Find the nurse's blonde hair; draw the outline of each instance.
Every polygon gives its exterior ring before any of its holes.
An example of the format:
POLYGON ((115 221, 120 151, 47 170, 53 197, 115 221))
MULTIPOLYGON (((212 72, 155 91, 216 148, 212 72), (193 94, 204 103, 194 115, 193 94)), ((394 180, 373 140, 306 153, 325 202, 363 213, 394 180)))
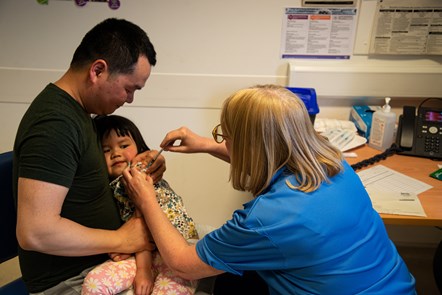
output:
POLYGON ((299 184, 296 186, 291 183, 287 183, 292 189, 296 189, 306 192, 311 192, 319 188, 322 182, 337 174, 343 169, 341 152, 330 144, 325 138, 318 134, 314 129, 304 104, 296 95, 284 87, 275 85, 258 85, 253 87, 237 91, 224 101, 221 117, 221 126, 224 134, 229 142, 230 158, 230 179, 234 188, 239 190, 251 192, 255 196, 259 195, 269 184, 275 172, 284 166, 294 174, 299 184))

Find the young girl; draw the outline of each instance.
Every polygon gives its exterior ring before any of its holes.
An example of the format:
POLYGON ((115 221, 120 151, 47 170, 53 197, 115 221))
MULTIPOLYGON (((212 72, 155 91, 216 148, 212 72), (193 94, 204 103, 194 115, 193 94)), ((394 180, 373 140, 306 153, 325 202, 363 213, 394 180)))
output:
MULTIPOLYGON (((95 268, 88 274, 83 283, 82 294, 117 294, 133 285, 136 294, 159 294, 163 291, 172 290, 177 294, 193 294, 195 289, 194 283, 176 276, 163 262, 158 252, 143 251, 126 260, 115 262, 110 260, 95 268)), ((138 154, 149 149, 140 132, 133 122, 126 118, 115 115, 110 116, 97 116, 95 121, 105 157, 112 189, 123 221, 127 221, 134 214, 139 214, 126 194, 119 177, 129 164, 133 166, 138 164, 129 162, 138 154)), ((172 224, 176 227, 187 241, 199 239, 193 220, 187 213, 182 200, 171 188, 164 179, 155 184, 158 202, 172 224)))

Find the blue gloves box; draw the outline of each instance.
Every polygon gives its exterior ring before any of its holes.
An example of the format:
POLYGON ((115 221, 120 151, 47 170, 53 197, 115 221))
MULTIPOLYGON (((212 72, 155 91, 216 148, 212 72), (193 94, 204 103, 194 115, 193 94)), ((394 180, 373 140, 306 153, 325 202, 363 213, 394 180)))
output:
POLYGON ((353 106, 350 112, 350 121, 352 121, 355 125, 357 129, 358 134, 364 137, 368 140, 369 139, 372 122, 373 113, 376 111, 376 108, 365 105, 355 105, 357 106, 353 106))

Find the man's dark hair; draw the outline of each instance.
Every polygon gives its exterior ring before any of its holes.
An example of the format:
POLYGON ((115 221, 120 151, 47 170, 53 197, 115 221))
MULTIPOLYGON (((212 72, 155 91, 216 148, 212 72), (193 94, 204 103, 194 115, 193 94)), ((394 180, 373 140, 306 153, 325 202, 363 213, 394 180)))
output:
POLYGON ((137 147, 137 152, 141 153, 145 151, 150 150, 143 138, 140 131, 134 123, 130 120, 124 117, 116 115, 112 115, 106 116, 98 116, 94 118, 96 126, 100 141, 107 137, 112 130, 116 132, 118 136, 130 136, 134 141, 137 147))
POLYGON ((137 62, 140 56, 145 56, 148 60, 151 66, 155 66, 156 62, 156 53, 154 47, 145 31, 138 26, 124 19, 109 18, 98 24, 86 34, 77 48, 73 56, 70 67, 74 69, 79 69, 98 59, 104 59, 108 64, 110 74, 130 74, 134 70, 134 66, 137 62))

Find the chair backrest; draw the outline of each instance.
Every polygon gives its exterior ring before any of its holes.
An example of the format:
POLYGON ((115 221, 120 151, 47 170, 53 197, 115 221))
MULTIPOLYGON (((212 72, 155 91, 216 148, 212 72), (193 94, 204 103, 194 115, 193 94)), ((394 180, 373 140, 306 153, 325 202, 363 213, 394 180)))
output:
POLYGON ((1 263, 17 256, 18 246, 16 235, 16 212, 12 190, 12 171, 13 151, 0 154, 0 236, 2 241, 0 244, 0 263, 1 263))
MULTIPOLYGON (((13 183, 12 179, 13 173, 13 151, 0 154, 0 235, 1 239, 0 246, 0 264, 17 256, 18 254, 18 244, 16 236, 16 208, 13 196, 13 183)), ((0 295, 29 295, 24 282, 21 277, 20 277, 0 287, 0 295)))

